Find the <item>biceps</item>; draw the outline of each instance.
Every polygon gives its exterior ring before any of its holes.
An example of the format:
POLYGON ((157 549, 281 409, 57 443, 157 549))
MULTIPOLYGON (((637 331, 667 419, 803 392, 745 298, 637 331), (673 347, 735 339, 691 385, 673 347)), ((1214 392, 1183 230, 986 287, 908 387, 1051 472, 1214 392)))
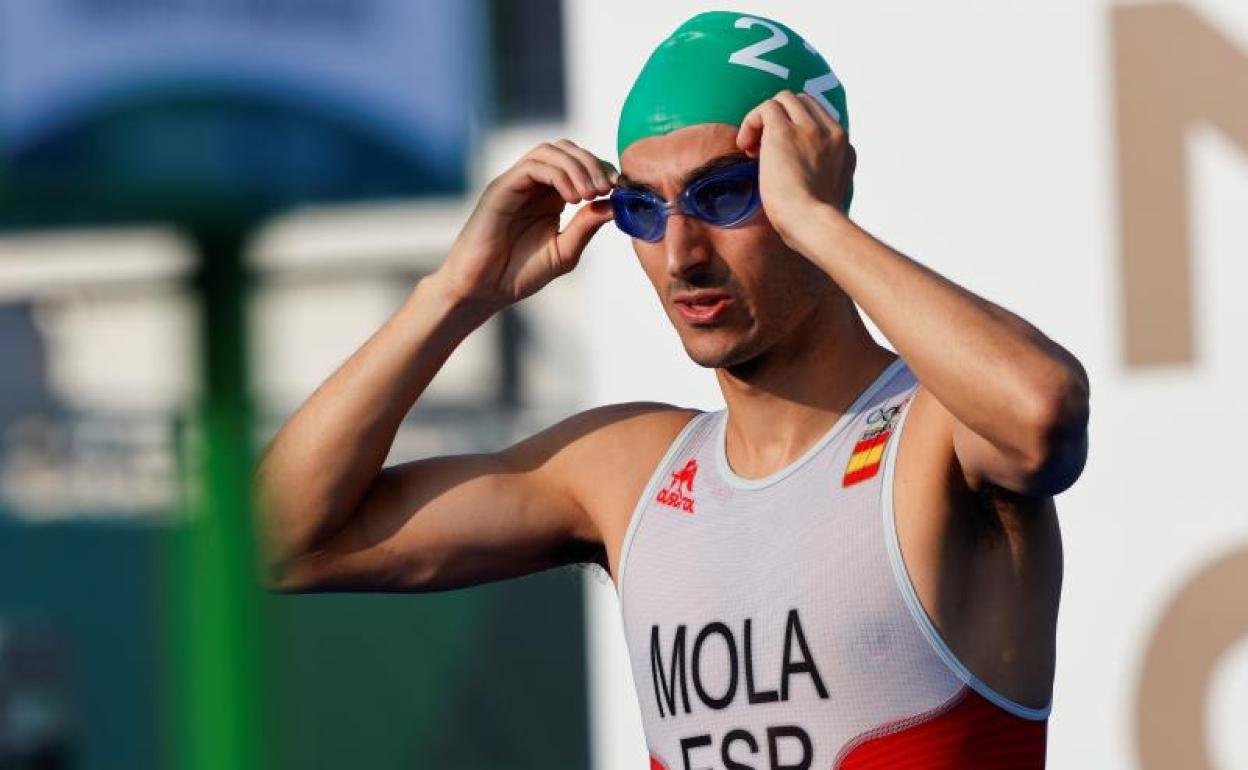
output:
POLYGON ((520 471, 510 467, 498 454, 472 454, 424 459, 383 469, 346 527, 298 566, 307 574, 295 577, 295 583, 319 590, 378 590, 433 591, 448 590, 521 575, 580 560, 588 554, 587 537, 579 523, 579 507, 539 468, 520 471))

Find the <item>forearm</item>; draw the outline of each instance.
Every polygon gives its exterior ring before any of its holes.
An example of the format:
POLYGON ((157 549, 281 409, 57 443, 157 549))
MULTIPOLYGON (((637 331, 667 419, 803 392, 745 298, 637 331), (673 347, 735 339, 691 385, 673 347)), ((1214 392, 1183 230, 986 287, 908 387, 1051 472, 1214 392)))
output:
POLYGON ((255 493, 271 561, 280 563, 307 550, 342 527, 380 471, 404 417, 459 343, 490 316, 489 312, 453 301, 433 279, 421 280, 400 307, 370 339, 320 385, 271 440, 258 463, 255 476, 255 493))
POLYGON ((914 370, 918 379, 960 422, 995 445, 1031 454, 1066 420, 1076 421, 1087 378, 1075 357, 1018 316, 978 296, 884 244, 835 211, 821 208, 797 238, 798 248, 824 270, 861 307, 914 370))

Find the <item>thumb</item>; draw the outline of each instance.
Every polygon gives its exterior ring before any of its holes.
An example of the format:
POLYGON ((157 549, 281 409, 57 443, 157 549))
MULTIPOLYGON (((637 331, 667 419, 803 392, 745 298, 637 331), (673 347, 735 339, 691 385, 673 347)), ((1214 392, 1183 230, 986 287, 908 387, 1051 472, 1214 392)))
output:
POLYGON ((556 245, 563 261, 574 265, 592 237, 604 224, 613 218, 613 211, 609 200, 604 198, 595 200, 579 209, 563 231, 556 235, 556 245))

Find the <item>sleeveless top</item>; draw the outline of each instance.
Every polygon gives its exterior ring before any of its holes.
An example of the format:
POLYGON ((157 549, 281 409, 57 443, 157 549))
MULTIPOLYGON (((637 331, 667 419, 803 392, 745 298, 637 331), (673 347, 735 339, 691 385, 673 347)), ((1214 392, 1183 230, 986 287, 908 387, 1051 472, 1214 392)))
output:
POLYGON ((763 479, 746 479, 733 473, 725 453, 726 410, 699 413, 682 429, 665 454, 634 509, 621 549, 618 588, 627 644, 652 770, 846 769, 885 768, 1010 770, 1044 768, 1049 704, 1038 710, 1007 700, 973 675, 950 650, 922 607, 904 565, 894 525, 891 489, 900 431, 918 382, 904 360, 896 357, 857 398, 840 419, 797 460, 763 479))

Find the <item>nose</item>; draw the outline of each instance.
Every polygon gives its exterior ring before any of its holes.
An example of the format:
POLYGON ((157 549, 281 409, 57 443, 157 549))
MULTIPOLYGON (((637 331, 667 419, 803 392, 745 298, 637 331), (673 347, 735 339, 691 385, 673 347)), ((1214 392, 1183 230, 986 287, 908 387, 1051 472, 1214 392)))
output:
POLYGON ((708 261, 710 253, 702 223, 695 218, 679 212, 672 212, 667 219, 663 241, 666 257, 668 274, 674 277, 682 277, 699 268, 708 261))

